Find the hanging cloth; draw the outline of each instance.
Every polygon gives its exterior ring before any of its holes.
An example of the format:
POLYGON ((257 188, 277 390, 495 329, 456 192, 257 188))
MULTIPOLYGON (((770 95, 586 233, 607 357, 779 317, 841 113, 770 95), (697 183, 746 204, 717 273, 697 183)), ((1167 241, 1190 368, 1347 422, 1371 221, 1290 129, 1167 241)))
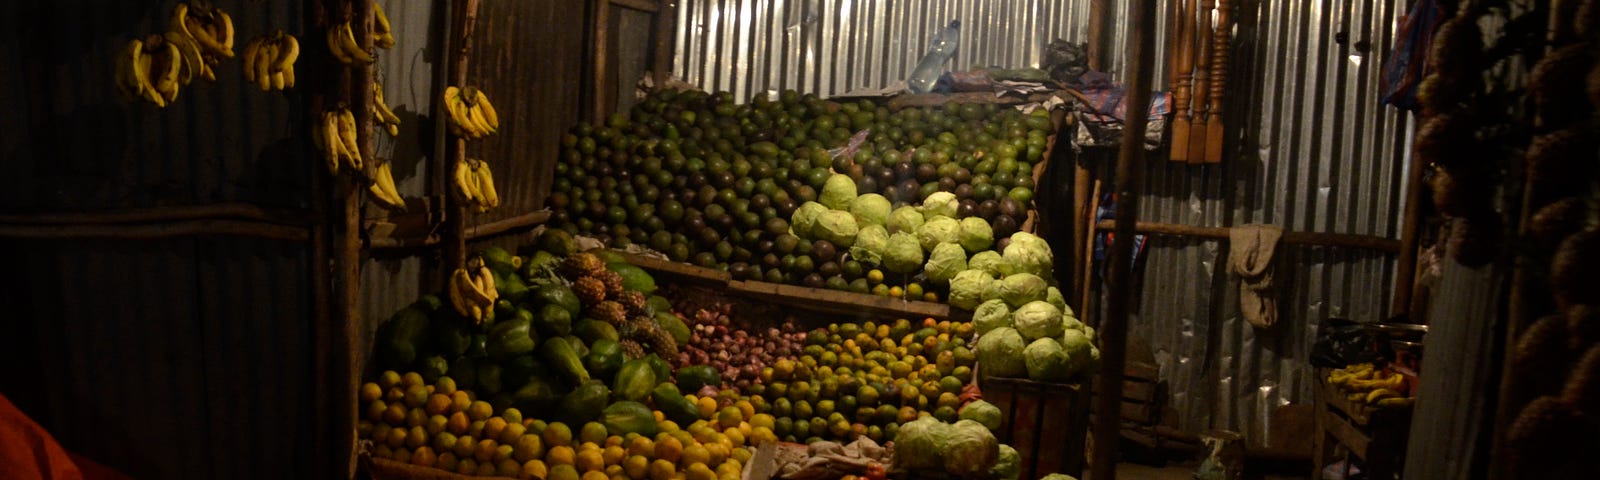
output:
POLYGON ((1230 228, 1229 271, 1239 277, 1239 298, 1242 315, 1253 325, 1259 328, 1271 328, 1277 318, 1277 306, 1272 283, 1272 262, 1276 246, 1282 235, 1282 229, 1276 226, 1252 224, 1230 228))
POLYGON ((1429 73, 1426 59, 1431 49, 1434 33, 1447 15, 1438 0, 1421 0, 1414 3, 1407 14, 1403 16, 1396 36, 1397 40, 1388 55, 1383 66, 1381 82, 1386 103, 1405 110, 1415 110, 1419 107, 1417 88, 1423 78, 1429 73))

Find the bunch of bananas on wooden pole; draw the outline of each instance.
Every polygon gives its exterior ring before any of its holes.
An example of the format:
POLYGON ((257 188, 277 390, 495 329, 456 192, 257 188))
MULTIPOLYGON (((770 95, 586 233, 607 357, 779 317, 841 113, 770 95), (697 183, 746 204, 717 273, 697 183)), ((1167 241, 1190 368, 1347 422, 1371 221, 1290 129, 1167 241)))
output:
POLYGON ((341 107, 326 111, 322 114, 320 121, 313 129, 313 142, 323 156, 331 174, 337 175, 342 168, 346 168, 360 176, 364 165, 357 141, 356 123, 350 109, 341 107))
POLYGON ((377 203, 389 210, 402 211, 406 209, 405 202, 398 190, 392 175, 391 162, 384 159, 375 159, 376 163, 368 190, 373 196, 377 203))
POLYGON ((455 269, 449 281, 448 292, 452 305, 460 315, 473 320, 477 325, 493 319, 495 303, 499 298, 494 279, 492 274, 480 257, 469 261, 466 267, 455 269))
MULTIPOLYGON (((361 48, 356 38, 351 23, 347 21, 329 27, 326 33, 328 46, 334 57, 344 64, 354 66, 372 64, 375 60, 373 53, 361 48)), ((374 2, 376 27, 371 34, 375 46, 386 49, 392 48, 396 44, 389 21, 381 6, 374 2)))
POLYGON ((482 90, 473 87, 459 88, 455 86, 445 88, 443 100, 450 119, 451 131, 461 138, 479 139, 496 132, 499 126, 498 114, 482 90))
POLYGON ((231 17, 220 8, 192 9, 188 3, 178 3, 174 9, 169 20, 169 32, 129 41, 116 55, 115 81, 120 93, 126 100, 144 100, 163 108, 177 100, 180 86, 188 86, 196 77, 213 82, 216 78, 214 68, 222 59, 233 57, 233 28, 231 17))
POLYGON ((1347 390, 1346 399, 1353 402, 1361 402, 1382 407, 1399 407, 1412 405, 1414 399, 1404 394, 1405 384, 1403 374, 1376 368, 1370 363, 1353 364, 1330 372, 1327 379, 1329 384, 1347 390))
POLYGON ((400 124, 400 119, 387 104, 385 100, 383 87, 381 83, 374 81, 372 85, 374 96, 373 108, 374 116, 379 124, 383 126, 390 136, 394 137, 399 135, 398 128, 400 124))
POLYGON ((293 36, 279 30, 271 34, 254 37, 246 43, 242 53, 244 66, 243 70, 246 81, 258 85, 262 91, 283 90, 294 87, 295 81, 294 64, 299 54, 298 40, 293 36))
POLYGON ((454 190, 462 204, 478 212, 485 212, 500 205, 500 200, 493 182, 493 177, 487 162, 477 159, 468 159, 465 161, 456 163, 453 169, 452 178, 454 185, 454 190))

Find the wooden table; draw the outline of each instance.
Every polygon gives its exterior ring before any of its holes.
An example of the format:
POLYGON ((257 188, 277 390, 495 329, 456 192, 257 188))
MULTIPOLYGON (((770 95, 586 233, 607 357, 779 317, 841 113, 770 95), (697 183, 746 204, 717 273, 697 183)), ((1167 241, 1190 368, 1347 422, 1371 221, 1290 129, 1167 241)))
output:
POLYGON ((1392 407, 1380 408, 1358 401, 1346 400, 1347 392, 1327 382, 1328 369, 1317 369, 1315 393, 1317 404, 1315 411, 1316 435, 1314 441, 1314 466, 1313 479, 1320 479, 1324 468, 1337 457, 1340 450, 1361 460, 1368 477, 1375 480, 1388 480, 1400 477, 1411 419, 1411 407, 1392 407))

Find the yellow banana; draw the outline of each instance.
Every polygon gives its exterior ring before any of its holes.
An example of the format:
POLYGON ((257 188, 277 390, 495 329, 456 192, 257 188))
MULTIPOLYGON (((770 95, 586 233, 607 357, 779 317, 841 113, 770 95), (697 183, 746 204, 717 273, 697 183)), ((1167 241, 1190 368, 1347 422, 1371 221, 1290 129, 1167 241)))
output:
POLYGON ((181 85, 189 85, 200 73, 202 61, 197 48, 187 37, 176 31, 168 31, 163 34, 164 40, 178 49, 181 67, 178 80, 181 85))
POLYGON ((480 266, 475 277, 475 285, 481 288, 484 293, 492 300, 496 301, 499 299, 499 295, 496 284, 492 274, 488 268, 484 266, 480 266))
POLYGON ((220 8, 213 8, 213 18, 214 22, 218 27, 219 33, 217 38, 225 50, 224 57, 230 58, 234 56, 233 52, 234 42, 234 28, 230 15, 220 8))
POLYGON ((392 48, 395 44, 395 40, 392 34, 392 28, 389 20, 380 3, 374 1, 375 29, 373 35, 375 46, 386 49, 392 48))
POLYGON ((295 85, 295 77, 293 64, 291 64, 282 71, 285 81, 284 88, 293 88, 295 85))
POLYGON ((459 88, 454 86, 447 86, 442 97, 451 124, 458 135, 466 137, 472 136, 464 122, 465 116, 461 110, 465 107, 460 101, 459 88))
POLYGON ((1365 397, 1365 401, 1370 404, 1375 403, 1381 399, 1401 396, 1399 393, 1393 390, 1380 388, 1367 393, 1365 397))
POLYGON ((479 190, 482 194, 484 207, 495 208, 499 206, 500 202, 497 191, 493 183, 493 178, 489 167, 486 162, 480 160, 474 170, 475 178, 478 183, 479 190))
MULTIPOLYGON (((465 297, 463 285, 461 285, 462 275, 452 273, 447 290, 450 297, 451 303, 458 313, 464 317, 473 318, 473 313, 471 308, 476 306, 465 297)), ((464 273, 465 269, 457 269, 455 273, 464 273)))
POLYGON ((285 79, 283 71, 279 71, 271 74, 271 87, 276 90, 283 90, 285 87, 285 79))
POLYGON ((186 31, 196 42, 205 51, 210 54, 224 58, 231 58, 235 55, 230 47, 225 46, 215 37, 209 32, 205 25, 198 19, 192 16, 188 16, 183 19, 186 27, 186 31))
POLYGON ((475 105, 481 109, 484 116, 491 131, 497 131, 499 126, 499 120, 497 112, 481 89, 477 89, 475 94, 476 100, 475 105))
POLYGON ((260 57, 253 61, 254 71, 249 73, 256 78, 256 82, 263 92, 271 91, 273 87, 273 81, 271 71, 271 59, 275 58, 277 51, 277 46, 269 42, 265 42, 258 48, 258 54, 260 57))
POLYGON ((341 140, 345 143, 345 147, 349 153, 350 166, 359 173, 363 168, 363 160, 358 143, 356 128, 356 124, 354 120, 353 115, 348 109, 342 109, 339 113, 339 118, 341 134, 341 140))
POLYGON ((1346 396, 1347 401, 1356 402, 1362 401, 1365 397, 1365 393, 1351 393, 1346 396))
POLYGON ((351 65, 355 63, 354 58, 347 52, 342 49, 343 43, 338 39, 339 35, 339 26, 329 26, 326 32, 326 40, 330 51, 342 64, 351 65))
POLYGON ((292 68, 300 53, 299 48, 298 40, 292 35, 284 33, 280 30, 278 33, 279 37, 276 43, 278 47, 279 52, 272 66, 273 70, 278 71, 286 71, 292 68))
POLYGON ((179 81, 183 62, 181 54, 176 45, 166 41, 163 47, 164 59, 164 72, 155 80, 159 90, 168 104, 176 101, 179 91, 179 81))
POLYGON ((325 145, 325 150, 331 173, 336 175, 341 165, 341 160, 345 155, 343 145, 339 132, 337 114, 331 110, 324 114, 322 130, 321 130, 325 145))
POLYGON ((352 28, 349 22, 345 22, 340 27, 339 41, 341 46, 350 57, 356 62, 363 64, 373 63, 375 59, 356 42, 352 28))
POLYGON ((458 281, 462 291, 462 296, 472 304, 479 306, 492 306, 494 300, 485 293, 465 268, 459 268, 454 271, 454 276, 458 277, 458 281))
POLYGON ((151 76, 153 72, 152 67, 154 57, 149 48, 147 47, 138 58, 136 71, 137 77, 142 85, 142 91, 145 98, 155 104, 159 107, 164 108, 167 104, 166 100, 151 81, 151 76))
POLYGON ((143 51, 144 45, 142 40, 135 39, 128 42, 117 56, 117 68, 115 74, 119 89, 126 99, 131 100, 143 97, 143 85, 138 68, 143 51))
POLYGON ((494 132, 483 115, 482 109, 475 105, 468 107, 469 119, 477 131, 481 132, 483 137, 494 132))
POLYGON ((1377 400, 1377 405, 1380 407, 1407 407, 1413 405, 1415 399, 1410 397, 1392 397, 1390 398, 1385 398, 1377 400))
POLYGON ((389 209, 401 211, 405 211, 405 203, 402 196, 398 192, 393 180, 391 167, 389 162, 384 161, 377 164, 374 170, 373 184, 369 185, 369 189, 379 201, 379 203, 389 209))
POLYGON ((168 29, 177 32, 186 37, 193 38, 194 36, 189 30, 188 17, 188 5, 184 2, 180 2, 175 5, 169 19, 169 24, 168 29))

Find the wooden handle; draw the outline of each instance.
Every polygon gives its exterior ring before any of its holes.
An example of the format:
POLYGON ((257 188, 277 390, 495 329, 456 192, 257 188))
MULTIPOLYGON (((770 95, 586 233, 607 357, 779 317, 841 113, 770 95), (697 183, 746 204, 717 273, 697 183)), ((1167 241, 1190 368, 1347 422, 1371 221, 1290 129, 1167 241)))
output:
POLYGON ((1200 7, 1191 21, 1195 22, 1195 35, 1199 44, 1197 55, 1198 63, 1195 67, 1193 94, 1193 101, 1191 131, 1188 136, 1189 140, 1187 162, 1200 162, 1204 160, 1207 134, 1206 129, 1206 112, 1209 84, 1212 43, 1211 13, 1215 4, 1214 0, 1200 0, 1200 7))
POLYGON ((1170 128, 1172 142, 1168 158, 1173 161, 1187 161, 1190 127, 1190 92, 1193 64, 1193 51, 1192 18, 1197 0, 1174 0, 1178 5, 1177 16, 1171 20, 1177 40, 1175 47, 1174 73, 1172 79, 1172 100, 1174 115, 1170 128))
POLYGON ((1205 154, 1204 159, 1206 163, 1220 163, 1222 157, 1224 137, 1223 114, 1229 55, 1229 45, 1231 33, 1230 13, 1231 7, 1228 0, 1217 0, 1217 11, 1210 79, 1210 86, 1205 154))

